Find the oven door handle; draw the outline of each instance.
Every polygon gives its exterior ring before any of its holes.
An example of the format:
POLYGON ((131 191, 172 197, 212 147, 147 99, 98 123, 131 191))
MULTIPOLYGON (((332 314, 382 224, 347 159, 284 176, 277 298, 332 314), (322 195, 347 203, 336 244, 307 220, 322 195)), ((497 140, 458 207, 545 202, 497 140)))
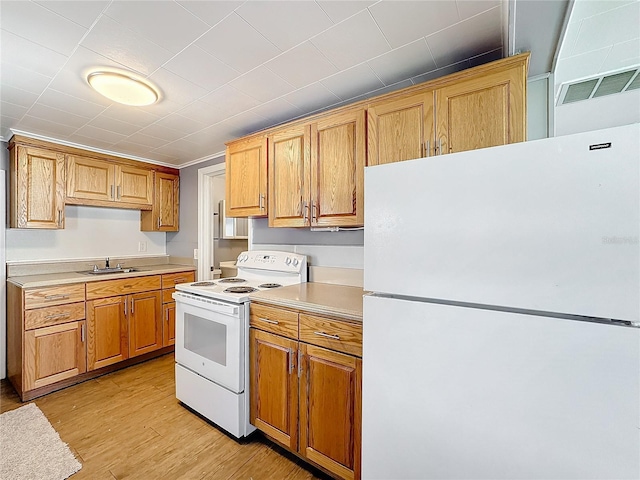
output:
POLYGON ((203 308, 209 311, 220 313, 233 316, 238 314, 238 306, 220 303, 214 300, 194 295, 192 295, 180 292, 173 292, 172 297, 178 301, 183 301, 187 304, 203 308))

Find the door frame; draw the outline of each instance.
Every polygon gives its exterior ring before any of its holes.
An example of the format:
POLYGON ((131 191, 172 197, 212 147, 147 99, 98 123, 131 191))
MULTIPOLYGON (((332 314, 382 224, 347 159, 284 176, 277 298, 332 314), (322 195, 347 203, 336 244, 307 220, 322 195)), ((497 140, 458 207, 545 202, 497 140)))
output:
POLYGON ((216 177, 225 175, 226 171, 226 166, 224 161, 220 163, 198 169, 198 246, 197 279, 199 281, 208 280, 214 278, 210 268, 214 264, 213 243, 214 230, 213 225, 213 220, 214 206, 212 201, 214 189, 212 179, 216 177))

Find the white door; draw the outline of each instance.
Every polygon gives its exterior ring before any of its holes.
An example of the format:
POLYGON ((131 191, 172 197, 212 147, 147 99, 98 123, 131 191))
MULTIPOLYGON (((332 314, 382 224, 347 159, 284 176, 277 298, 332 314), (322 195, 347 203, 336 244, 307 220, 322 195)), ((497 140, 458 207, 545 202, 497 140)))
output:
POLYGON ((241 393, 244 389, 244 375, 245 335, 242 318, 243 310, 242 306, 209 300, 201 302, 197 301, 186 303, 176 298, 176 348, 175 352, 176 362, 209 380, 235 393, 241 393), (191 303, 202 303, 201 307, 191 303))

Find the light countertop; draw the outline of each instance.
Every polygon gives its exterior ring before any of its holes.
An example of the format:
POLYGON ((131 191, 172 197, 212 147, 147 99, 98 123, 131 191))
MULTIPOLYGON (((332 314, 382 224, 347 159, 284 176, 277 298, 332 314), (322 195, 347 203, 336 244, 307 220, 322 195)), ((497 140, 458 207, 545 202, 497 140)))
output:
POLYGON ((338 316, 347 319, 361 322, 363 315, 363 297, 366 293, 362 288, 358 287, 321 283, 302 283, 294 285, 256 292, 250 295, 250 300, 264 303, 276 306, 293 308, 317 314, 338 316))
POLYGON ((126 278, 130 278, 181 272, 186 271, 196 271, 195 266, 174 264, 160 264, 156 265, 146 265, 139 267, 132 267, 138 270, 126 273, 93 274, 74 272, 48 273, 32 275, 9 277, 7 281, 23 288, 27 288, 51 286, 66 284, 82 283, 126 278))

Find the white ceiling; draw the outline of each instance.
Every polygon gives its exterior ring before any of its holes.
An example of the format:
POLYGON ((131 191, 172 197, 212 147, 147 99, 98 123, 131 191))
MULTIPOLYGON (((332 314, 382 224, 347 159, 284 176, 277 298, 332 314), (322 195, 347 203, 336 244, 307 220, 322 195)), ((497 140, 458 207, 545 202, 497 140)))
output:
POLYGON ((320 1, 1 1, 0 6, 1 50, 0 135, 6 142, 15 131, 174 166, 186 166, 224 151, 224 142, 284 121, 418 83, 496 59, 518 50, 532 50, 530 76, 549 73, 569 0, 560 0, 320 1), (89 88, 84 78, 88 68, 102 66, 129 69, 153 81, 162 90, 162 101, 149 107, 127 107, 112 103, 89 88))
POLYGON ((567 26, 563 42, 561 46, 555 71, 555 86, 557 94, 562 84, 585 78, 629 68, 640 64, 640 0, 580 0, 575 2, 567 26))

